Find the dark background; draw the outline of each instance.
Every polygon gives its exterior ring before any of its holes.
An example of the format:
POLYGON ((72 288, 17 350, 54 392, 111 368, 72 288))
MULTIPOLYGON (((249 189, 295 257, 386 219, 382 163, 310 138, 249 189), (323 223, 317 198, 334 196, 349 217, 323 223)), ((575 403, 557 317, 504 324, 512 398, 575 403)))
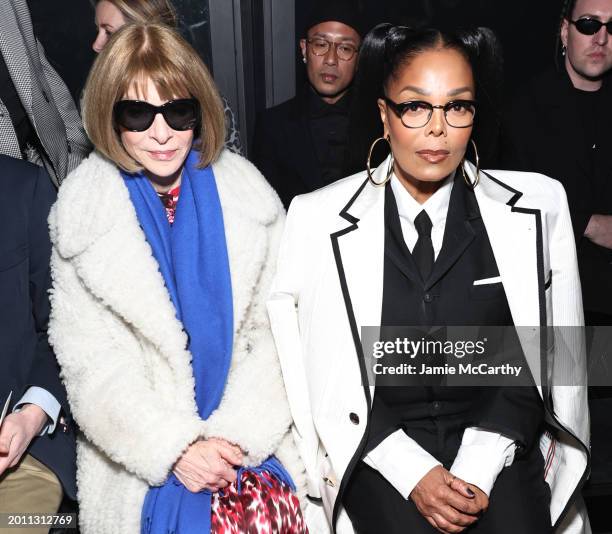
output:
MULTIPOLYGON (((407 25, 414 20, 431 20, 433 24, 454 25, 463 27, 486 26, 494 30, 501 42, 504 54, 506 94, 511 94, 514 89, 538 71, 548 66, 554 61, 555 47, 563 0, 515 0, 511 1, 487 0, 355 0, 356 5, 360 5, 367 15, 367 20, 372 21, 372 26, 382 22, 407 25)), ((296 0, 296 35, 301 36, 313 0, 296 0)), ((304 69, 300 66, 296 70, 298 84, 304 83, 304 69)))
MULTIPOLYGON (((554 51, 562 0, 516 0, 509 2, 494 0, 355 0, 355 4, 364 8, 372 25, 380 22, 409 23, 411 19, 427 17, 436 22, 466 26, 489 26, 498 34, 504 49, 506 90, 509 94, 525 80, 539 70, 551 64, 554 59, 554 51)), ((60 1, 29 0, 35 29, 47 52, 47 56, 66 82, 77 100, 95 56, 91 48, 95 33, 93 6, 86 0, 64 0, 60 1)), ((210 66, 210 36, 207 13, 209 0, 174 0, 181 22, 181 31, 195 46, 210 66)), ((296 40, 300 37, 312 0, 296 0, 296 40)), ((252 5, 254 37, 263 39, 263 33, 259 31, 261 9, 257 9, 258 0, 242 0, 252 5)), ((298 55, 296 42, 296 83, 304 82, 304 70, 298 55)), ((262 64, 263 43, 255 43, 253 57, 254 64, 262 64)), ((256 112, 266 106, 262 95, 255 99, 256 112)), ((257 68, 255 74, 263 77, 263 69, 257 68)), ((264 80, 257 80, 259 88, 264 85, 264 80)))
MULTIPOLYGON (((47 57, 67 84, 74 98, 78 101, 86 80, 88 71, 96 56, 91 47, 96 35, 93 1, 85 0, 28 0, 35 32, 45 49, 47 57)), ((179 16, 179 30, 193 45, 207 64, 210 65, 210 33, 208 25, 208 0, 172 0, 179 16)))

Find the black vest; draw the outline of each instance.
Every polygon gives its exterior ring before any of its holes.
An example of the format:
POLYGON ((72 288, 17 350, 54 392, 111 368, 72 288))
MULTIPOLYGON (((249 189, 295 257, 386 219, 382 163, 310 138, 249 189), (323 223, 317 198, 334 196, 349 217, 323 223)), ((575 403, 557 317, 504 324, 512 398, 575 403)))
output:
MULTIPOLYGON (((461 179, 456 179, 452 189, 442 247, 428 280, 423 281, 403 238, 396 201, 391 187, 387 185, 385 203, 385 250, 383 296, 381 326, 512 326, 513 322, 503 284, 473 285, 474 281, 499 276, 499 272, 474 193, 461 179)), ((526 442, 540 425, 543 414, 540 398, 535 387, 519 387, 502 393, 499 388, 465 387, 445 387, 443 377, 435 376, 433 381, 416 377, 413 385, 402 387, 396 386, 376 387, 368 446, 369 451, 398 428, 402 428, 422 446, 445 463, 453 460, 460 443, 463 427, 480 426, 501 431, 508 436, 526 442), (534 408, 525 411, 525 406, 534 408)))
POLYGON ((502 284, 473 286, 473 281, 499 276, 499 272, 482 218, 473 191, 467 188, 463 180, 456 179, 451 193, 442 247, 434 265, 429 279, 423 282, 403 238, 396 201, 391 187, 387 186, 385 202, 385 252, 383 301, 381 322, 382 326, 432 325, 512 325, 513 321, 502 284))

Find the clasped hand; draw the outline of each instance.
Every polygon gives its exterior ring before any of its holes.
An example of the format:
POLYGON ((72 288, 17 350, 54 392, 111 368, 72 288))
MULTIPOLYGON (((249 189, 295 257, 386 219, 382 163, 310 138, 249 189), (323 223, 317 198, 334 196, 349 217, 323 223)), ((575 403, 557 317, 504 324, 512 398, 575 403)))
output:
POLYGON ((9 414, 3 422, 0 428, 0 475, 17 465, 33 439, 39 434, 49 419, 47 415, 39 406, 32 404, 26 404, 21 411, 9 414))
POLYGON ((244 453, 238 446, 219 438, 212 438, 196 441, 188 448, 174 466, 173 471, 177 478, 189 491, 195 493, 205 490, 215 492, 226 487, 236 480, 236 471, 233 467, 242 465, 244 453))
POLYGON ((475 486, 469 484, 454 476, 442 466, 437 466, 429 471, 419 482, 412 491, 410 497, 423 517, 435 528, 444 534, 457 533, 461 532, 478 520, 479 516, 486 511, 489 501, 487 495, 475 486))

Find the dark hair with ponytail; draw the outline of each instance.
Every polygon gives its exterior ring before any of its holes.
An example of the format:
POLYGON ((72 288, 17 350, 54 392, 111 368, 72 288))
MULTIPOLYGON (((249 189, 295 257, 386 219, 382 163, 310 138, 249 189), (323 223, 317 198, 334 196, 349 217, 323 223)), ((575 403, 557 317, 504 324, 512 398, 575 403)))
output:
MULTIPOLYGON (((425 51, 440 48, 454 49, 463 55, 471 66, 475 82, 478 111, 474 133, 481 157, 486 162, 489 155, 488 143, 497 136, 490 131, 499 127, 499 108, 502 80, 502 64, 501 51, 494 33, 487 28, 445 30, 433 28, 412 28, 385 23, 377 26, 367 34, 361 46, 357 74, 355 80, 355 92, 351 117, 347 173, 363 170, 370 145, 374 139, 382 135, 383 129, 376 100, 384 95, 386 87, 391 78, 398 76, 401 70, 415 57, 425 51)), ((372 162, 378 165, 387 153, 375 153, 372 162)))

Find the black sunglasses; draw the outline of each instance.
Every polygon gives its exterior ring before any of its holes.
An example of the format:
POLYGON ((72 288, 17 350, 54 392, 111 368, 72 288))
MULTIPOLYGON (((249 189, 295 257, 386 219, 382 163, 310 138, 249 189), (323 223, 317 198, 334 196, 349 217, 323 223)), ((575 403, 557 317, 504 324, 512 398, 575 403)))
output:
POLYGON ((160 106, 155 106, 145 101, 133 100, 121 100, 115 103, 113 110, 114 119, 116 124, 130 131, 139 132, 146 131, 153 123, 157 114, 161 113, 168 126, 174 130, 181 131, 193 129, 197 126, 199 119, 199 103, 195 98, 172 100, 160 106))
POLYGON ((592 35, 596 34, 600 30, 602 26, 605 26, 608 34, 612 34, 612 21, 608 21, 607 23, 604 23, 599 20, 591 18, 581 18, 575 21, 571 20, 569 22, 575 25, 576 29, 582 34, 587 35, 592 35))

